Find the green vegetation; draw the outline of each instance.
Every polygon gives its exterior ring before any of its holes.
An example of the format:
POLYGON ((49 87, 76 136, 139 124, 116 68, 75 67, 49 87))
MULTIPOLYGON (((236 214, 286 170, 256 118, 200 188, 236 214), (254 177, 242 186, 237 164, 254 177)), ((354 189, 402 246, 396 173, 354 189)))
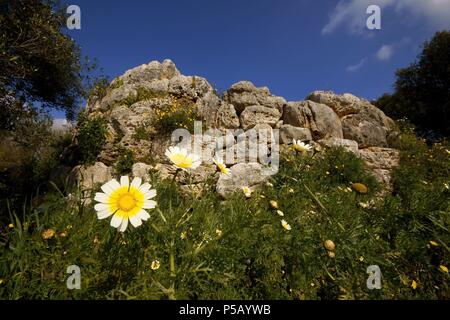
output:
POLYGON ((106 123, 104 119, 100 118, 89 119, 84 113, 81 113, 78 122, 78 132, 76 136, 80 162, 83 164, 93 164, 96 160, 102 149, 102 148, 106 141, 106 123))
POLYGON ((16 97, 30 104, 37 102, 46 107, 51 107, 65 111, 69 120, 74 118, 80 103, 89 91, 89 84, 92 80, 89 74, 95 68, 95 64, 82 61, 79 47, 70 37, 63 32, 66 22, 65 9, 57 5, 57 1, 49 0, 44 1, 36 0, 17 0, 15 1, 3 1, 0 7, 0 98, 11 93, 16 97))
POLYGON ((395 84, 395 91, 392 95, 386 94, 380 98, 375 102, 387 115, 395 119, 407 118, 422 131, 427 130, 433 130, 448 137, 450 136, 450 31, 445 31, 441 32, 437 32, 432 39, 424 44, 423 51, 415 62, 408 67, 397 71, 397 80, 395 84))
POLYGON ((127 175, 131 174, 132 168, 133 165, 135 161, 134 156, 131 150, 125 150, 123 151, 122 151, 115 165, 115 169, 118 176, 123 175, 127 175))
POLYGON ((149 124, 145 123, 144 123, 140 125, 135 129, 135 133, 133 135, 133 139, 137 140, 138 141, 145 140, 149 140, 150 136, 148 129, 149 124))
POLYGON ((189 132, 193 132, 194 128, 194 124, 198 117, 196 109, 192 101, 186 98, 176 98, 172 104, 159 107, 155 109, 155 115, 156 115, 154 123, 155 128, 162 134, 168 134, 172 133, 175 129, 183 128, 189 130, 189 132))
POLYGON ((227 201, 221 201, 207 184, 203 198, 182 196, 178 186, 171 181, 162 181, 154 175, 151 182, 158 190, 156 209, 151 211, 151 219, 138 229, 131 228, 122 236, 107 221, 98 221, 92 206, 82 207, 78 196, 69 198, 48 194, 44 205, 26 214, 12 211, 13 228, 3 227, 0 243, 0 297, 9 299, 38 298, 61 299, 77 298, 90 299, 388 299, 450 299, 449 275, 444 269, 450 265, 450 192, 448 185, 450 178, 450 144, 436 144, 430 148, 423 142, 405 133, 398 142, 402 150, 401 164, 394 174, 394 191, 383 199, 379 198, 379 187, 360 160, 341 149, 334 149, 309 157, 292 153, 283 156, 279 172, 268 185, 247 199, 240 192, 227 201), (66 287, 66 267, 76 264, 82 269, 82 290, 69 291, 66 287), (382 290, 368 291, 366 268, 371 265, 379 265, 383 275, 382 290), (350 188, 353 183, 361 183, 368 187, 368 194, 360 194, 350 188), (326 240, 332 240, 336 246, 334 259, 323 246, 326 240), (43 239, 43 232, 49 229, 56 234, 49 239, 43 239), (280 223, 283 218, 291 225, 292 231, 285 230, 280 223), (154 271, 151 267, 154 260, 160 261, 160 268, 154 271), (269 201, 277 201, 278 212, 269 201))

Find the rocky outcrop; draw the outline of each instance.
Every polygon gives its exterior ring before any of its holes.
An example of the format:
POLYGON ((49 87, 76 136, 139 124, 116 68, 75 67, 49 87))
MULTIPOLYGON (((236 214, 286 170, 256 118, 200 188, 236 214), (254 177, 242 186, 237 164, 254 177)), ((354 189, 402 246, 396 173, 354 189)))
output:
POLYGON ((242 81, 235 84, 221 96, 214 89, 204 77, 182 75, 171 60, 166 60, 161 63, 154 61, 127 71, 123 76, 114 79, 103 95, 94 96, 89 99, 87 109, 89 118, 103 117, 107 124, 107 140, 95 166, 86 168, 76 167, 74 172, 78 179, 87 179, 83 187, 90 188, 109 179, 113 174, 113 167, 124 150, 131 150, 136 162, 131 170, 133 175, 148 181, 150 169, 156 172, 163 178, 173 178, 174 172, 164 155, 166 149, 173 144, 168 134, 163 132, 156 124, 158 117, 168 109, 194 110, 197 119, 202 121, 203 130, 214 128, 222 134, 228 129, 238 129, 238 135, 227 136, 226 142, 220 147, 203 142, 201 148, 205 162, 188 177, 184 174, 177 175, 176 180, 187 188, 197 188, 207 178, 213 176, 217 184, 217 190, 224 198, 245 185, 252 187, 266 180, 268 176, 262 173, 263 166, 244 151, 251 141, 249 134, 256 131, 256 135, 266 132, 271 138, 266 152, 272 152, 274 138, 279 132, 279 143, 290 145, 294 139, 310 143, 318 149, 340 146, 356 154, 366 161, 380 181, 389 185, 390 172, 398 163, 398 153, 389 147, 397 134, 394 122, 368 101, 347 93, 339 96, 330 91, 315 91, 308 96, 305 101, 287 102, 284 98, 273 95, 267 87, 257 87, 249 81, 242 81), (231 176, 218 174, 211 158, 214 154, 225 155, 226 151, 236 156, 225 159, 232 172, 231 176), (244 153, 241 158, 237 157, 243 149, 244 153))
POLYGON ((314 140, 319 140, 332 137, 343 138, 342 126, 339 118, 335 112, 331 108, 326 105, 317 103, 310 101, 301 101, 299 102, 290 102, 285 107, 283 117, 284 124, 310 129, 314 140))
POLYGON ((95 188, 105 183, 113 178, 113 172, 111 168, 100 162, 98 162, 90 166, 78 166, 73 169, 70 175, 72 179, 80 182, 80 186, 81 190, 86 191, 91 191, 95 188))
POLYGON ((236 109, 239 115, 248 107, 257 105, 269 108, 276 109, 280 112, 282 112, 283 107, 286 103, 285 99, 281 97, 273 96, 267 87, 257 88, 254 85, 254 84, 248 81, 241 81, 231 86, 231 87, 224 95, 224 100, 229 103, 233 105, 236 109))

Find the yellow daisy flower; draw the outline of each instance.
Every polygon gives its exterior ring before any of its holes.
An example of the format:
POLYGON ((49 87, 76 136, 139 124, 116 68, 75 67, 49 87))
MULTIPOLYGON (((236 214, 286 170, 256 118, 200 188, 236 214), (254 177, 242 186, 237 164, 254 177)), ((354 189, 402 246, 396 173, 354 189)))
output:
POLYGON ((252 190, 249 188, 251 187, 245 186, 243 187, 242 188, 242 189, 244 193, 244 195, 248 198, 250 198, 252 194, 252 190))
POLYGON ((120 178, 120 183, 114 179, 105 184, 101 188, 104 193, 97 193, 94 200, 100 202, 94 207, 97 212, 98 220, 108 219, 112 215, 111 226, 119 229, 120 232, 125 232, 129 222, 136 228, 142 225, 142 221, 146 221, 151 217, 145 209, 152 209, 156 207, 157 203, 151 199, 156 196, 156 190, 152 189, 150 184, 146 183, 142 184, 142 178, 135 177, 130 185, 129 177, 124 176, 120 178))
POLYGON ((159 269, 161 265, 159 261, 158 260, 154 260, 151 264, 151 268, 154 272, 155 271, 159 269))
POLYGON ((295 140, 294 138, 293 143, 293 145, 292 146, 295 151, 299 152, 304 153, 308 152, 312 150, 312 146, 308 145, 299 140, 295 140))
POLYGON ((45 230, 42 234, 42 238, 45 240, 48 240, 54 237, 55 235, 55 231, 51 229, 49 229, 45 230))
POLYGON ((201 163, 200 157, 198 155, 189 153, 187 149, 176 147, 170 147, 165 154, 176 168, 186 171, 189 169, 193 170, 199 167, 201 163))
POLYGON ((225 162, 224 164, 223 160, 216 156, 213 160, 220 172, 224 174, 229 176, 231 175, 231 171, 230 169, 226 167, 225 162))
POLYGON ((292 227, 286 222, 288 221, 282 220, 281 223, 283 228, 287 231, 291 231, 292 229, 292 227))
POLYGON ((413 279, 411 286, 414 290, 416 290, 418 286, 417 282, 414 280, 413 279))
POLYGON ((273 200, 271 201, 270 202, 270 206, 274 209, 278 210, 279 208, 279 207, 278 203, 274 200, 273 200))

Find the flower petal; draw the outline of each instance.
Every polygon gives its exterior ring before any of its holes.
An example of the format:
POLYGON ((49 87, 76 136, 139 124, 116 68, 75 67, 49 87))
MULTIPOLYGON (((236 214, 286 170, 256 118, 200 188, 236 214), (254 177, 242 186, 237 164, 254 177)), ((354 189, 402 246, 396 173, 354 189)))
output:
POLYGON ((139 189, 139 187, 140 187, 142 183, 142 179, 139 177, 135 177, 132 182, 131 185, 131 187, 135 187, 135 188, 139 189))
POLYGON ((115 214, 111 220, 111 226, 115 228, 120 228, 118 227, 122 224, 123 220, 123 217, 117 214, 115 214))
POLYGON ((145 183, 141 185, 139 189, 140 189, 141 192, 145 194, 147 192, 151 189, 151 185, 149 183, 145 183))
POLYGON ((147 200, 154 198, 157 194, 157 191, 154 189, 152 189, 144 193, 144 199, 147 200))
POLYGON ((116 179, 112 179, 112 180, 108 182, 109 186, 114 190, 118 189, 118 187, 119 189, 121 185, 120 184, 116 179))
POLYGON ((107 204, 103 203, 99 203, 94 206, 95 211, 99 212, 109 210, 110 208, 111 207, 107 204))
POLYGON ((108 204, 109 202, 109 198, 106 194, 102 193, 96 193, 96 195, 94 199, 96 201, 101 203, 108 204))
POLYGON ((152 200, 148 200, 146 201, 145 201, 142 207, 142 209, 152 209, 156 207, 157 203, 157 202, 152 200))
POLYGON ((142 221, 141 220, 138 216, 139 215, 136 215, 129 218, 129 219, 132 225, 136 228, 142 225, 142 221))
POLYGON ((142 210, 140 211, 139 211, 137 215, 141 220, 146 221, 150 218, 150 215, 146 212, 148 211, 142 210))
POLYGON ((127 187, 128 189, 130 185, 129 178, 128 176, 122 176, 120 180, 120 183, 122 187, 127 187))
POLYGON ((113 212, 110 210, 106 210, 102 211, 99 211, 97 214, 97 216, 99 220, 103 220, 111 216, 114 212, 113 212))
POLYGON ((102 191, 107 195, 110 196, 114 191, 114 190, 111 185, 110 182, 107 183, 101 186, 102 191))
POLYGON ((121 233, 125 232, 128 226, 128 218, 123 218, 123 220, 120 226, 119 232, 123 232, 121 233))

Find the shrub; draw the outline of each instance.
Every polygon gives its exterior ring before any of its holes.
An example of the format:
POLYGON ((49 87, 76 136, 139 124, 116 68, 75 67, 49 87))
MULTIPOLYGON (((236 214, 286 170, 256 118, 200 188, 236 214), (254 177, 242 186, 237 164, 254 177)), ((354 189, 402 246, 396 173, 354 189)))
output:
POLYGON ((168 134, 172 132, 177 129, 183 128, 193 132, 194 128, 194 124, 198 116, 196 109, 192 101, 186 98, 175 99, 175 103, 168 105, 164 105, 155 109, 156 116, 154 125, 159 132, 168 134))
POLYGON ((132 151, 130 150, 124 150, 119 157, 115 165, 115 167, 117 175, 126 175, 131 173, 133 164, 134 164, 134 156, 132 151))
POLYGON ((79 151, 80 160, 82 164, 93 164, 96 160, 102 149, 102 148, 106 141, 106 132, 107 132, 105 119, 100 118, 96 118, 90 119, 83 113, 79 116, 78 127, 78 132, 76 137, 79 151))

